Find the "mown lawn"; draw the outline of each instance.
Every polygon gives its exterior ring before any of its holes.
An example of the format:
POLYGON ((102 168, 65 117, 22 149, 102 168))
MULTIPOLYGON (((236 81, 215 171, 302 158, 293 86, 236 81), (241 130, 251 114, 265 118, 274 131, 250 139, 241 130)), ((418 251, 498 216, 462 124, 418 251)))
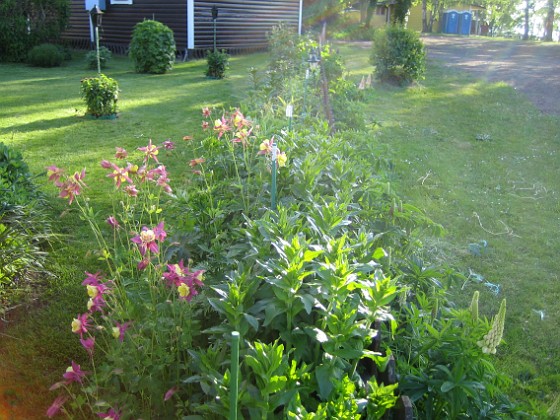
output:
MULTIPOLYGON (((447 69, 435 62, 429 62, 425 80, 418 86, 405 89, 377 86, 369 94, 364 109, 367 120, 378 124, 374 139, 388 146, 395 165, 395 183, 402 196, 426 212, 428 216, 445 227, 447 234, 443 239, 426 239, 425 245, 432 249, 437 259, 451 265, 471 279, 467 282, 456 285, 453 297, 459 305, 467 305, 474 290, 481 291, 481 308, 488 314, 495 313, 502 298, 507 298, 508 309, 504 343, 497 352, 498 366, 515 379, 510 391, 516 397, 539 408, 539 418, 547 412, 552 417, 560 417, 560 306, 560 284, 558 256, 560 252, 560 189, 560 118, 543 115, 519 93, 504 83, 488 84, 466 74, 447 69)), ((343 46, 341 52, 345 55, 353 76, 358 78, 372 70, 367 61, 370 49, 343 46)))
MULTIPOLYGON (((426 80, 419 85, 408 89, 376 86, 368 92, 363 112, 372 129, 372 140, 387 145, 395 165, 394 182, 405 199, 423 210, 448 230, 444 239, 426 238, 425 244, 434 252, 434 259, 448 263, 466 275, 473 272, 500 288, 498 295, 474 277, 453 289, 458 305, 466 305, 474 290, 481 290, 481 309, 487 314, 495 313, 503 296, 509 300, 505 344, 498 348, 497 363, 516 380, 511 389, 516 397, 534 406, 540 416, 549 409, 552 416, 559 415, 560 350, 558 254, 560 250, 560 207, 558 199, 560 119, 544 116, 512 89, 503 84, 487 84, 429 62, 426 80)), ((84 69, 81 56, 60 69, 39 69, 16 65, 0 65, 0 140, 21 150, 35 174, 51 164, 75 170, 86 167, 93 192, 100 190, 97 180, 105 175, 98 162, 113 155, 115 145, 131 149, 145 145, 150 137, 156 144, 168 139, 180 142, 183 136, 200 134, 200 110, 202 106, 228 107, 238 105, 250 88, 249 66, 263 67, 265 55, 234 57, 230 77, 220 82, 204 78, 204 61, 181 63, 170 73, 162 76, 136 75, 126 57, 116 57, 105 74, 118 80, 122 89, 119 120, 96 121, 83 118, 84 107, 79 96, 79 80, 93 73, 84 69)), ((46 388, 58 378, 71 359, 83 353, 70 331, 70 322, 86 301, 80 284, 85 268, 91 271, 97 257, 89 253, 90 233, 76 214, 63 212, 63 206, 53 200, 53 214, 58 230, 64 234, 55 246, 55 261, 51 270, 56 273, 44 294, 46 304, 0 337, 0 402, 13 401, 20 419, 42 413, 52 400, 46 388)), ((369 48, 340 47, 355 82, 373 70, 368 63, 369 48)), ((179 152, 166 159, 174 183, 180 183, 182 170, 192 157, 179 152)), ((108 205, 110 189, 94 198, 96 208, 108 205)), ((45 190, 53 197, 55 192, 45 185, 45 190)))

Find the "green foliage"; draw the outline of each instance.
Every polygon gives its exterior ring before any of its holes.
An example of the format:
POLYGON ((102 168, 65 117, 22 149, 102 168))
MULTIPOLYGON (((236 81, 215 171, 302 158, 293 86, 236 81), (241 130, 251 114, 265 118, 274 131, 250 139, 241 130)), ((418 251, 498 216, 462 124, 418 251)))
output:
MULTIPOLYGON (((107 48, 102 45, 99 49, 99 57, 100 65, 101 69, 105 69, 112 57, 112 52, 107 48)), ((97 70, 97 50, 91 50, 86 54, 85 59, 88 69, 97 70)))
POLYGON ((87 106, 87 114, 97 117, 112 115, 117 112, 118 91, 119 93, 118 84, 115 80, 104 75, 100 74, 98 77, 86 78, 81 81, 81 94, 85 101, 87 106))
POLYGON ((55 67, 60 66, 63 62, 65 57, 63 53, 56 45, 50 44, 42 44, 32 48, 28 54, 27 61, 30 65, 38 67, 55 67))
POLYGON ((426 53, 423 44, 416 33, 412 31, 398 27, 390 27, 385 29, 376 31, 374 37, 372 55, 370 61, 376 68, 376 74, 379 79, 389 81, 393 81, 399 83, 408 83, 423 79, 425 70, 426 53))
POLYGON ((0 143, 0 285, 0 303, 5 304, 4 300, 7 287, 17 286, 23 289, 26 285, 26 279, 33 274, 45 272, 46 255, 43 246, 50 235, 50 225, 38 196, 36 187, 32 180, 32 176, 20 153, 0 143))
POLYGON ((282 96, 284 91, 284 87, 283 80, 289 80, 296 76, 299 71, 302 59, 302 50, 299 37, 295 28, 282 22, 272 28, 270 33, 267 34, 270 60, 268 64, 267 74, 269 86, 275 94, 282 96))
POLYGON ((143 73, 162 74, 172 69, 175 60, 176 48, 173 31, 167 26, 155 20, 145 20, 136 24, 133 31, 131 42, 129 48, 129 54, 134 63, 136 72, 143 73))
POLYGON ((223 50, 221 51, 207 51, 206 55, 207 59, 207 68, 205 73, 207 77, 218 79, 224 78, 229 67, 229 55, 223 50))
POLYGON ((412 5, 413 0, 396 0, 394 10, 392 17, 392 21, 399 25, 404 25, 407 15, 412 5))
POLYGON ((29 0, 25 1, 15 0, 3 0, 0 4, 0 61, 24 61, 30 48, 39 44, 57 39, 66 26, 70 15, 70 0, 29 0))

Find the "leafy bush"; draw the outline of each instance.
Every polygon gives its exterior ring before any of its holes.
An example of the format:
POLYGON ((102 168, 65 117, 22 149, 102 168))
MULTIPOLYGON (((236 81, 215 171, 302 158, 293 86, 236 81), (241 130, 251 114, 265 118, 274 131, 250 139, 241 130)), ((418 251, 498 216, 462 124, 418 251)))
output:
POLYGON ((298 74, 302 58, 302 52, 299 38, 295 28, 291 27, 284 23, 280 23, 272 28, 267 35, 269 46, 269 52, 270 60, 268 64, 267 73, 269 79, 268 82, 271 89, 279 95, 283 95, 284 80, 289 80, 298 74))
POLYGON ((50 235, 50 224, 43 209, 41 200, 28 167, 20 153, 0 142, 0 303, 4 304, 3 299, 7 288, 13 286, 16 282, 20 288, 25 285, 25 280, 30 273, 44 271, 44 265, 46 258, 43 245, 50 235))
POLYGON ((87 107, 86 113, 98 117, 112 115, 117 112, 118 90, 118 83, 113 79, 108 77, 101 73, 98 77, 86 78, 81 81, 81 95, 85 100, 87 107))
POLYGON ((32 48, 29 53, 27 60, 30 65, 38 67, 56 67, 61 65, 65 58, 63 53, 58 46, 51 44, 42 44, 32 48))
POLYGON ((133 31, 129 54, 134 63, 135 70, 140 73, 162 74, 172 69, 175 60, 176 48, 173 32, 169 27, 160 22, 152 20, 146 20, 136 24, 133 31))
POLYGON ((229 67, 229 56, 226 52, 222 50, 223 51, 207 51, 207 65, 206 76, 213 78, 220 79, 224 78, 229 67))
POLYGON ((375 32, 372 53, 370 61, 376 68, 376 74, 379 79, 389 81, 393 81, 399 83, 408 83, 423 79, 425 68, 426 54, 423 44, 419 38, 418 34, 412 31, 398 27, 389 27, 375 32))
MULTIPOLYGON (((102 45, 99 49, 99 57, 100 65, 101 69, 105 69, 108 63, 112 57, 112 52, 107 48, 102 45)), ((85 58, 88 68, 95 70, 97 69, 97 50, 92 50, 87 53, 85 58)))
POLYGON ((1 0, 0 5, 0 61, 24 61, 27 57, 28 52, 32 47, 41 43, 56 40, 67 25, 70 14, 70 0, 30 0, 26 1, 14 0, 1 0))

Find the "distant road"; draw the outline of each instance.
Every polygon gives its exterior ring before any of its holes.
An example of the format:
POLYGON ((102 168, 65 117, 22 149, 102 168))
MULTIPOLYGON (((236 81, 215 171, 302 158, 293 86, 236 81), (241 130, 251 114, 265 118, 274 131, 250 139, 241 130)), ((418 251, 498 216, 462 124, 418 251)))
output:
POLYGON ((426 36, 422 38, 427 48, 428 57, 439 60, 445 65, 449 67, 459 68, 485 80, 493 82, 503 81, 525 94, 543 113, 560 116, 560 43, 542 43, 515 41, 499 41, 489 38, 473 37, 426 36))

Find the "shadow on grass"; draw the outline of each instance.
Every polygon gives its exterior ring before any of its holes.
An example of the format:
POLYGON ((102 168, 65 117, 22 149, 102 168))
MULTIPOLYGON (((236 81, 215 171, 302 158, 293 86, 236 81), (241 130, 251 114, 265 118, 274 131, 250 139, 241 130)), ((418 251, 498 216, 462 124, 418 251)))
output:
POLYGON ((83 116, 76 115, 74 116, 70 116, 51 119, 43 119, 24 124, 10 126, 0 130, 0 135, 12 133, 24 133, 47 130, 64 128, 85 121, 83 116))

